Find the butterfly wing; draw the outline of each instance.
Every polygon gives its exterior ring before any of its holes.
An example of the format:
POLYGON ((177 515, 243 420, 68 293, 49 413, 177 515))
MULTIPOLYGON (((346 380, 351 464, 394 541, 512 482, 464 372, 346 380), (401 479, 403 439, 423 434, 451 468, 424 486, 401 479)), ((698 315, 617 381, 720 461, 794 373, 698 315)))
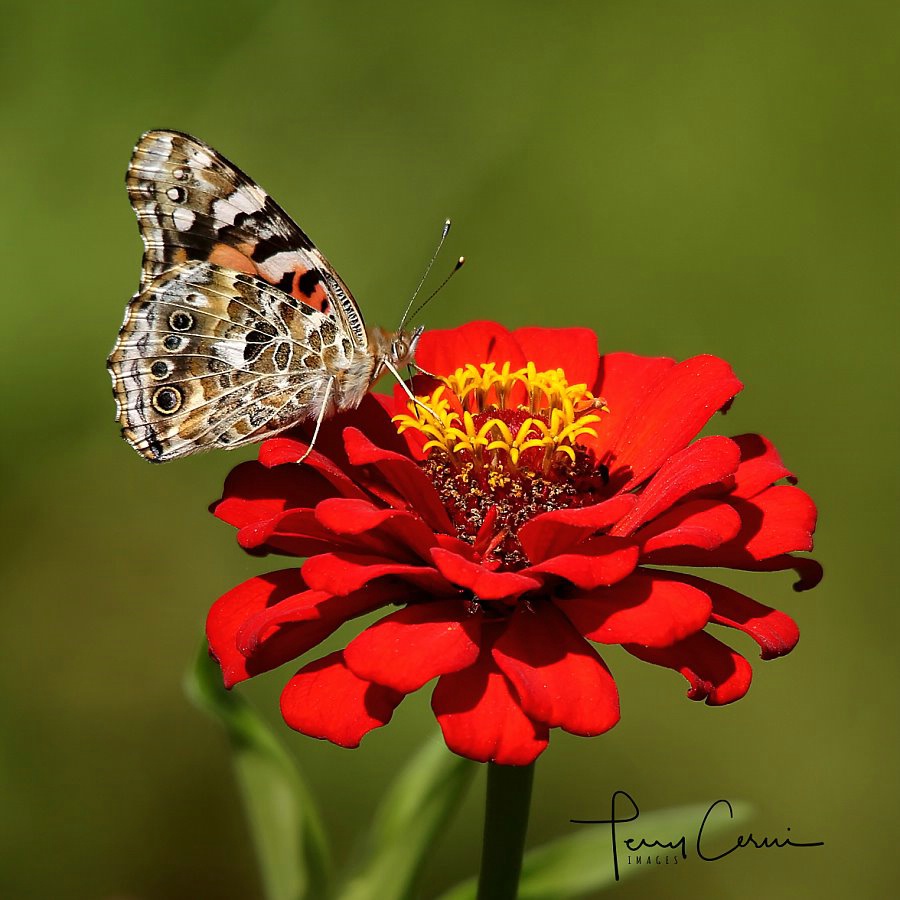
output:
POLYGON ((179 132, 158 130, 145 133, 136 145, 125 179, 145 247, 141 289, 146 289, 153 280, 174 266, 191 261, 205 261, 229 270, 260 278, 313 309, 334 318, 356 346, 365 349, 369 344, 363 317, 349 290, 316 246, 267 193, 224 157, 198 139, 179 132))
POLYGON ((233 447, 255 441, 304 420, 316 417, 324 404, 331 371, 348 368, 355 354, 353 344, 331 316, 273 287, 257 277, 204 262, 178 263, 152 281, 132 299, 109 362, 118 417, 125 437, 146 459, 161 462, 213 447, 233 447))

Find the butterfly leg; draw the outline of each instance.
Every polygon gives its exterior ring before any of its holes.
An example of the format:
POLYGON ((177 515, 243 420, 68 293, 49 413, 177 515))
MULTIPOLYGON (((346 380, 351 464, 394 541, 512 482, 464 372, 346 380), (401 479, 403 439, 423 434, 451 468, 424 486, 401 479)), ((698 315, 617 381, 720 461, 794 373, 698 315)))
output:
POLYGON ((432 378, 438 379, 440 377, 433 373, 423 368, 416 362, 412 361, 410 365, 418 372, 432 378))
POLYGON ((331 377, 328 381, 323 400, 316 422, 311 440, 306 450, 303 454, 296 462, 300 464, 312 453, 323 421, 326 416, 335 381, 335 377, 331 377))
POLYGON ((425 404, 420 401, 412 392, 407 384, 395 367, 388 361, 388 360, 382 359, 384 365, 392 374, 415 406, 420 407, 428 412, 436 421, 439 418, 435 411, 425 404))

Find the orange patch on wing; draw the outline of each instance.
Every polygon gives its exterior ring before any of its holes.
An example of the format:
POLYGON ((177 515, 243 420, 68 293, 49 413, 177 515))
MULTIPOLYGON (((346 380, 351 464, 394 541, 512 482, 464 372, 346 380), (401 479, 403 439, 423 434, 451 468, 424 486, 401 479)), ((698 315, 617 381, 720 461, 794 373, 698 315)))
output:
POLYGON ((209 257, 208 261, 214 265, 251 275, 258 275, 258 269, 248 255, 233 247, 220 243, 216 243, 209 257))
POLYGON ((305 272, 299 271, 294 280, 294 286, 291 292, 292 296, 310 306, 322 312, 330 312, 330 306, 327 295, 323 286, 321 283, 317 283, 311 295, 304 294, 298 286, 299 279, 305 272))

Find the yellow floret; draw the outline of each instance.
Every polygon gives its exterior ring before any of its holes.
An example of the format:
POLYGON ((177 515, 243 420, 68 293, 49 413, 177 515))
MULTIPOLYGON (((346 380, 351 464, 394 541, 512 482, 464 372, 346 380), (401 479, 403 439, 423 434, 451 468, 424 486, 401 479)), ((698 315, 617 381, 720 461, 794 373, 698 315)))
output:
POLYGON ((603 420, 597 412, 609 412, 605 402, 588 391, 586 384, 569 385, 562 369, 538 372, 533 362, 515 371, 505 362, 499 370, 493 362, 477 366, 468 364, 446 377, 430 395, 419 397, 425 408, 409 404, 409 413, 394 416, 400 434, 409 429, 415 429, 428 439, 424 445, 425 452, 440 451, 450 457, 467 451, 478 465, 503 460, 516 467, 523 452, 533 448, 544 448, 544 466, 548 466, 558 452, 575 461, 574 443, 582 436, 597 436, 596 425, 603 420), (505 409, 516 409, 530 414, 513 434, 508 423, 492 415, 476 429, 475 416, 505 409), (525 403, 511 404, 512 393, 518 385, 525 388, 525 403), (447 398, 447 391, 456 396, 463 411, 458 413, 447 398))

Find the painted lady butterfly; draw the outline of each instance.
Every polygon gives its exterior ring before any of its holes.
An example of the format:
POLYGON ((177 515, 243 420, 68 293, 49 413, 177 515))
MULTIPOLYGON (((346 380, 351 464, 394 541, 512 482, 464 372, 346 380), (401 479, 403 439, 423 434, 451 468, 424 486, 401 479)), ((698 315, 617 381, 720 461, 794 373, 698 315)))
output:
POLYGON ((127 307, 125 319, 108 362, 122 435, 145 459, 162 462, 214 447, 232 448, 257 441, 305 420, 316 420, 311 449, 322 421, 336 412, 355 408, 386 368, 402 382, 397 370, 411 360, 422 329, 389 331, 366 326, 358 306, 345 284, 307 236, 259 186, 206 144, 184 133, 152 130, 142 136, 134 150, 125 181, 145 247, 140 288, 127 307))

